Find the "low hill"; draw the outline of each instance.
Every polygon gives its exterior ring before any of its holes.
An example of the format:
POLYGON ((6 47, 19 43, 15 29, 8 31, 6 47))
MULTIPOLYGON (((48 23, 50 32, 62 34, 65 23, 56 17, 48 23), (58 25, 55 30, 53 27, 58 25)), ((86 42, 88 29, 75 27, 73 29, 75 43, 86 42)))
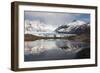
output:
POLYGON ((24 34, 24 40, 27 41, 31 41, 34 40, 32 41, 39 39, 40 39, 40 37, 30 34, 24 34))

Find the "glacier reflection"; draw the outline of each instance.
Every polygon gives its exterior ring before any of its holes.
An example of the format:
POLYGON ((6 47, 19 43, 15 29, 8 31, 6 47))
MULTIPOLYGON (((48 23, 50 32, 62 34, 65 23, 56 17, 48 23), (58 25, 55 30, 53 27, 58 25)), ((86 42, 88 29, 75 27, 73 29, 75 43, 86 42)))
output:
MULTIPOLYGON (((87 52, 82 52, 84 53, 80 54, 81 51, 85 49, 85 50, 90 49, 90 45, 87 43, 79 41, 68 40, 62 39, 40 39, 42 40, 30 41, 25 41, 25 45, 24 54, 25 57, 24 58, 25 61, 32 61, 47 60, 53 60, 68 59, 72 59, 79 58, 76 56, 80 55, 84 55, 85 53, 89 53, 89 51, 87 52)), ((89 57, 87 56, 85 57, 83 58, 85 58, 89 57)))

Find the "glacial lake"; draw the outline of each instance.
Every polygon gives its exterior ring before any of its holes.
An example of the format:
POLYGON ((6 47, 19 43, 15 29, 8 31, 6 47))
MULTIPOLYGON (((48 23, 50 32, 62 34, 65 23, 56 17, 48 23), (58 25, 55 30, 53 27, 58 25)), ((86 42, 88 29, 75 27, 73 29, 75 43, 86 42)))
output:
POLYGON ((37 61, 52 60, 62 60, 67 59, 65 60, 72 59, 83 59, 90 58, 90 44, 85 42, 72 40, 62 39, 39 39, 41 40, 29 41, 25 41, 24 48, 24 60, 25 62, 30 61, 37 61))

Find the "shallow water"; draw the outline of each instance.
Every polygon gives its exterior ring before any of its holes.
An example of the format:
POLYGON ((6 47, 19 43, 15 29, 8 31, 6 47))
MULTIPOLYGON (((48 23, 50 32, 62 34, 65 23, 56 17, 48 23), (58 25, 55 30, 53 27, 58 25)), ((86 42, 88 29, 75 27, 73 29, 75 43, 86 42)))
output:
POLYGON ((87 43, 79 41, 70 40, 62 39, 40 39, 42 40, 30 41, 25 41, 25 45, 23 46, 25 46, 24 53, 24 61, 35 61, 50 60, 55 60, 70 59, 81 59, 90 58, 90 47, 89 43, 87 43))

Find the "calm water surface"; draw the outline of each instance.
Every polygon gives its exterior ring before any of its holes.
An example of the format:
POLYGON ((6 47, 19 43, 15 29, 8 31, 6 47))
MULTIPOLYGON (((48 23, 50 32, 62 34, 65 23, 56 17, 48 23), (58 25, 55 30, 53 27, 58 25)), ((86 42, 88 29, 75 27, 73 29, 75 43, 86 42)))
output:
POLYGON ((42 40, 30 41, 25 41, 24 57, 24 61, 35 61, 50 60, 55 60, 70 59, 81 59, 90 58, 90 47, 89 43, 87 43, 79 41, 70 40, 60 39, 40 39, 42 40))

